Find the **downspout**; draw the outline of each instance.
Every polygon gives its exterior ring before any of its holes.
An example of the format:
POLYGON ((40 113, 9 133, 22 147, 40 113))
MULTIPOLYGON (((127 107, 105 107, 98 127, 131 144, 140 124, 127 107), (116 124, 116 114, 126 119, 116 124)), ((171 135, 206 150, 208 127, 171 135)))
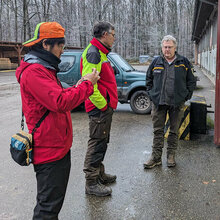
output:
POLYGON ((216 79, 215 96, 215 120, 214 137, 214 143, 218 146, 220 146, 220 1, 218 1, 218 22, 217 27, 218 25, 217 36, 217 50, 216 67, 216 79))

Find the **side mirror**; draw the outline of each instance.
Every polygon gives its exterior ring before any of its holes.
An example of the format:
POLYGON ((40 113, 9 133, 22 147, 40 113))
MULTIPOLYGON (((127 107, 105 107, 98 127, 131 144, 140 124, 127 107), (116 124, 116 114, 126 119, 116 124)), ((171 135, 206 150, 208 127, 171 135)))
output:
POLYGON ((117 75, 119 74, 119 70, 114 66, 112 67, 116 76, 117 75))

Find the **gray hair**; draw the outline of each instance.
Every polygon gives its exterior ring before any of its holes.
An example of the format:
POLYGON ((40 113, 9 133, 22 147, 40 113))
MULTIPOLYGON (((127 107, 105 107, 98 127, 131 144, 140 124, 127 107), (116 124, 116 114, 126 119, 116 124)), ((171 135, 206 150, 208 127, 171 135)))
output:
POLYGON ((111 30, 115 30, 114 26, 109 22, 101 21, 96 23, 95 24, 93 28, 93 36, 96 38, 101 38, 105 32, 111 33, 110 32, 111 30))
POLYGON ((173 42, 176 48, 177 46, 177 42, 175 38, 171 35, 168 35, 164 36, 164 37, 161 42, 161 47, 163 47, 163 42, 166 41, 173 41, 173 42))

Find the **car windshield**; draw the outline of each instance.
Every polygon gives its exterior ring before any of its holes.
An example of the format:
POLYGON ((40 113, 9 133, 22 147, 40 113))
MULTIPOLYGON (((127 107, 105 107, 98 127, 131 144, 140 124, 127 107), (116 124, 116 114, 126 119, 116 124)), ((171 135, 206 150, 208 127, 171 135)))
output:
POLYGON ((65 72, 67 71, 74 65, 75 61, 75 56, 66 55, 62 55, 60 59, 61 59, 61 63, 59 65, 60 72, 65 72))
POLYGON ((117 62, 122 69, 127 72, 132 71, 135 69, 126 61, 119 55, 117 54, 111 54, 112 59, 113 58, 115 62, 117 62))

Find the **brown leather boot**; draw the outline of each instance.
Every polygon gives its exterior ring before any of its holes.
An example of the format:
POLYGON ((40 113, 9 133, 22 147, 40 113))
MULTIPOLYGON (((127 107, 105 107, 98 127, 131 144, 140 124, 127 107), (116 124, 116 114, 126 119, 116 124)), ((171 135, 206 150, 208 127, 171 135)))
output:
POLYGON ((116 181, 117 176, 115 175, 106 174, 105 172, 105 168, 103 162, 102 164, 101 162, 100 167, 99 179, 98 179, 101 184, 107 184, 112 183, 116 181))
POLYGON ((167 167, 175 167, 176 165, 175 158, 175 154, 173 153, 171 153, 167 155, 167 167))
POLYGON ((111 195, 112 191, 112 189, 111 188, 104 185, 96 181, 95 183, 93 182, 86 181, 85 192, 86 194, 93 195, 100 197, 102 197, 111 195))
POLYGON ((157 159, 156 159, 152 156, 151 156, 148 161, 143 164, 143 165, 145 169, 150 169, 156 166, 160 166, 162 163, 161 158, 157 159))
POLYGON ((100 174, 99 179, 100 183, 103 184, 109 184, 115 182, 117 177, 116 175, 112 175, 104 173, 102 174, 100 174))

